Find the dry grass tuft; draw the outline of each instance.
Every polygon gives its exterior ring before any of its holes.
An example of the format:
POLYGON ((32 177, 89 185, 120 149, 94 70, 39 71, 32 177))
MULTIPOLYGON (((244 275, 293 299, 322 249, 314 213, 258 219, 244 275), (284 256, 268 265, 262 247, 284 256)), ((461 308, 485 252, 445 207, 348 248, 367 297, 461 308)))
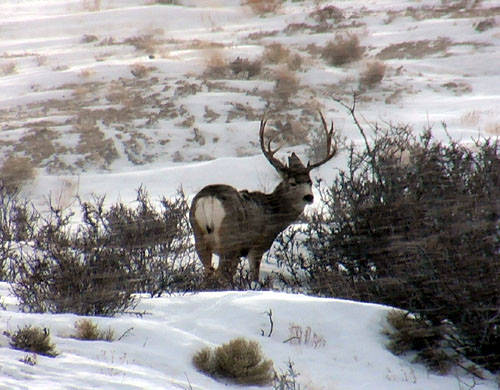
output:
POLYGON ((156 4, 165 5, 179 5, 179 1, 177 0, 148 0, 147 4, 152 5, 156 4))
POLYGON ((309 346, 313 348, 320 348, 326 346, 326 339, 321 335, 313 331, 311 327, 308 326, 304 328, 300 325, 295 324, 291 323, 289 327, 289 338, 283 342, 288 342, 293 345, 300 345, 309 346))
POLYGON ((286 68, 282 68, 277 70, 275 74, 275 80, 274 93, 278 99, 282 101, 283 103, 287 103, 293 96, 297 94, 300 88, 300 83, 295 73, 286 68))
POLYGON ((229 64, 229 66, 234 75, 239 76, 244 75, 248 79, 253 77, 257 75, 261 72, 261 61, 257 60, 251 61, 246 58, 237 57, 236 59, 229 64))
POLYGON ((486 124, 485 129, 486 133, 490 134, 494 136, 500 136, 500 122, 492 122, 494 123, 490 123, 486 124))
POLYGON ((202 76, 209 78, 223 78, 227 76, 229 67, 227 60, 220 50, 215 49, 207 50, 207 55, 205 59, 206 69, 202 76))
POLYGON ((0 169, 0 179, 8 192, 15 192, 21 188, 25 183, 34 179, 35 175, 35 169, 30 158, 19 156, 9 156, 2 165, 0 169))
POLYGON ((148 54, 151 54, 155 52, 157 47, 161 42, 160 40, 156 38, 154 34, 145 34, 138 36, 130 37, 124 40, 124 43, 134 46, 136 50, 144 52, 148 54))
POLYGON ((464 126, 471 127, 477 126, 479 123, 481 117, 481 113, 477 110, 473 110, 463 114, 460 118, 460 124, 464 126))
POLYGON ((453 81, 445 83, 440 86, 449 90, 458 96, 468 93, 472 92, 472 87, 467 83, 460 81, 453 81))
POLYGON ((368 63, 366 67, 360 76, 360 87, 364 89, 365 88, 369 89, 373 88, 381 82, 384 77, 386 69, 385 64, 379 61, 375 61, 377 62, 372 62, 368 63))
POLYGON ((489 19, 485 19, 479 22, 475 25, 475 30, 478 32, 483 32, 490 29, 495 27, 496 26, 496 22, 494 18, 487 18, 489 19))
POLYGON ((101 0, 83 0, 82 4, 83 10, 91 12, 101 11, 101 0))
POLYGON ((81 43, 90 43, 95 42, 99 39, 98 38, 96 35, 90 34, 84 34, 82 38, 81 39, 81 43))
POLYGON ((290 55, 291 51, 280 43, 272 43, 266 46, 263 54, 263 58, 264 62, 274 64, 285 63, 287 59, 290 55))
POLYGON ((265 50, 262 56, 262 61, 266 63, 277 64, 286 64, 290 70, 294 70, 295 71, 300 69, 303 61, 301 56, 298 54, 294 54, 287 48, 280 43, 273 43, 266 46, 265 50))
POLYGON ((309 16, 311 17, 319 23, 325 23, 332 20, 337 24, 345 18, 342 10, 332 5, 329 5, 322 8, 320 8, 310 13, 309 16))
POLYGON ((51 357, 57 356, 57 351, 56 353, 55 348, 50 339, 50 334, 49 329, 27 325, 25 327, 18 329, 14 334, 6 333, 6 334, 10 339, 10 346, 15 349, 39 354, 51 357))
POLYGON ((273 364, 271 360, 266 360, 263 356, 259 344, 254 341, 250 341, 243 338, 238 338, 232 340, 228 343, 214 349, 205 348, 196 353, 193 358, 193 363, 197 369, 215 378, 228 379, 238 384, 251 385, 265 385, 271 383, 274 377, 273 364))
POLYGON ((72 337, 76 339, 83 340, 93 341, 98 340, 106 341, 110 342, 115 340, 115 336, 114 331, 110 328, 105 330, 101 330, 96 323, 89 319, 82 319, 75 322, 74 327, 75 325, 76 333, 72 337))
POLYGON ((136 64, 131 65, 130 70, 133 76, 137 78, 144 78, 148 76, 152 72, 157 69, 154 67, 145 65, 140 63, 136 63, 136 64))
MULTIPOLYGON (((82 110, 74 121, 75 121, 72 132, 79 135, 79 139, 74 151, 82 157, 75 163, 79 167, 84 168, 89 165, 95 165, 102 169, 106 169, 119 155, 118 151, 115 146, 113 139, 107 138, 104 133, 99 127, 97 121, 103 117, 103 113, 98 110, 94 111, 90 110, 82 110)), ((113 114, 120 115, 120 112, 115 112, 110 109, 105 112, 111 115, 110 121, 113 121, 113 114)))
POLYGON ((256 15, 262 16, 268 13, 274 13, 280 8, 282 4, 282 0, 247 0, 245 4, 249 6, 256 15))
POLYGON ((1 65, 0 66, 0 76, 5 76, 13 74, 17 72, 17 67, 15 62, 8 62, 1 65))
POLYGON ((326 46, 322 49, 321 54, 322 58, 328 62, 331 66, 339 66, 359 60, 364 52, 364 48, 360 44, 358 36, 352 34, 345 36, 337 34, 335 40, 328 42, 326 46))
POLYGON ((452 44, 451 39, 442 37, 435 40, 425 40, 405 42, 393 44, 385 48, 378 54, 378 58, 383 60, 394 59, 415 59, 422 58, 440 53, 444 55, 446 51, 452 44))

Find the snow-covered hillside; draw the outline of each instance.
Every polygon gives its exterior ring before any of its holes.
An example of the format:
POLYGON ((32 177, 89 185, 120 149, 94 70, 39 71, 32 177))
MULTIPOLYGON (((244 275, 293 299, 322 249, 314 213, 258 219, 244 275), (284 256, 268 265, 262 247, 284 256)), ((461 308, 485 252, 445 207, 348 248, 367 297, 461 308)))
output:
MULTIPOLYGON (((251 187, 273 186, 276 179, 259 154, 257 142, 258 121, 266 111, 273 126, 278 121, 291 124, 291 144, 308 144, 320 126, 316 111, 320 108, 344 136, 355 141, 361 138, 347 114, 332 98, 339 98, 348 103, 368 65, 376 61, 386 67, 381 82, 365 88, 357 110, 367 122, 400 122, 412 125, 417 133, 429 124, 440 139, 448 139, 440 125, 444 120, 452 137, 466 141, 473 137, 498 135, 500 80, 498 68, 499 56, 498 2, 384 1, 341 1, 333 3, 318 1, 287 2, 270 14, 260 14, 236 0, 213 1, 91 0, 11 0, 0 3, 0 127, 0 152, 2 156, 25 156, 40 170, 33 185, 26 190, 39 201, 49 192, 86 196, 90 192, 105 192, 110 199, 128 200, 139 185, 144 182, 154 196, 174 193, 181 184, 189 194, 207 182, 224 181, 251 187), (329 42, 356 35, 362 52, 360 58, 341 66, 331 66, 323 51, 329 42), (258 73, 238 72, 230 65, 236 58, 260 62, 258 73), (118 173, 123 173, 127 186, 112 184, 118 173), (249 175, 221 173, 243 169, 249 175), (234 162, 237 157, 251 159, 234 162)), ((342 155, 329 166, 343 166, 342 155)), ((329 175, 332 169, 324 169, 316 174, 329 175)))
MULTIPOLYGON (((278 178, 260 152, 257 140, 259 119, 266 113, 271 128, 288 130, 284 152, 296 149, 305 160, 314 155, 315 141, 320 124, 317 112, 319 108, 345 138, 361 143, 361 137, 345 110, 334 99, 350 103, 354 90, 363 89, 356 111, 365 123, 382 122, 404 123, 413 126, 415 133, 431 125, 437 138, 446 141, 449 136, 466 143, 475 138, 500 136, 500 3, 494 0, 472 1, 409 0, 287 1, 265 14, 239 0, 1 0, 0 5, 0 166, 10 158, 27 159, 36 174, 23 186, 23 193, 43 209, 49 196, 63 206, 71 205, 74 196, 106 195, 107 201, 133 202, 140 184, 155 198, 172 195, 181 187, 190 196, 208 183, 226 183, 241 188, 271 191, 278 178), (344 65, 332 66, 325 49, 329 43, 356 36, 361 56, 344 65), (369 84, 363 80, 374 63, 383 68, 382 79, 369 84), (242 71, 237 68, 238 58, 248 67, 242 71)), ((290 360, 294 362, 302 390, 417 389, 497 389, 493 380, 478 382, 458 370, 441 377, 387 351, 383 334, 388 307, 270 292, 225 292, 155 298, 141 297, 137 310, 145 315, 124 314, 114 318, 95 318, 99 325, 113 328, 118 336, 131 329, 121 340, 110 343, 71 340, 77 315, 21 314, 7 284, 0 284, 0 295, 5 310, 0 310, 0 331, 13 331, 27 323, 49 328, 60 355, 55 358, 39 357, 33 367, 20 361, 27 354, 9 348, 7 337, 0 338, 0 389, 223 389, 240 387, 223 384, 197 372, 191 364, 192 354, 204 346, 216 346, 240 335, 258 341, 280 371, 290 360), (319 346, 285 344, 291 326, 308 327, 326 342, 319 346), (261 330, 269 330, 268 309, 273 311, 274 329, 271 337, 261 337, 261 330)), ((343 153, 313 173, 329 181, 346 159, 343 153)))

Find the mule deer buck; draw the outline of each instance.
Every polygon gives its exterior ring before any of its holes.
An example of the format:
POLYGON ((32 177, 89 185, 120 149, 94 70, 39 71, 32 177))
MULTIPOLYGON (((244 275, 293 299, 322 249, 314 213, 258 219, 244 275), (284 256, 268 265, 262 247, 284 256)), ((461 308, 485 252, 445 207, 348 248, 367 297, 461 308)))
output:
POLYGON ((205 186, 193 199, 190 211, 190 222, 193 228, 195 240, 195 248, 208 276, 214 271, 212 264, 212 253, 219 256, 218 277, 222 277, 224 281, 231 282, 238 266, 240 257, 248 257, 250 268, 250 279, 258 283, 261 259, 263 255, 271 246, 277 235, 298 218, 307 204, 313 203, 312 182, 310 176, 310 171, 329 161, 337 153, 337 144, 334 139, 334 130, 333 121, 329 130, 323 115, 320 113, 326 141, 326 156, 320 161, 305 166, 294 152, 288 159, 288 165, 284 164, 274 156, 279 149, 271 149, 272 138, 265 142, 265 120, 261 120, 259 135, 261 149, 265 157, 281 176, 282 180, 272 193, 240 191, 228 185, 218 184, 205 186))

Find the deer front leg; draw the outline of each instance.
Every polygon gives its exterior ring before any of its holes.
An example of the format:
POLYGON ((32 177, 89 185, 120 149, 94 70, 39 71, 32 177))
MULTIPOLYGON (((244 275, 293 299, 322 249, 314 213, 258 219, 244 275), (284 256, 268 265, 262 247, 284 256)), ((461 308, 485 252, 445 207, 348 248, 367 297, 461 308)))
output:
POLYGON ((262 258, 263 252, 259 250, 254 250, 254 249, 249 252, 248 256, 250 271, 250 277, 253 282, 259 282, 260 266, 262 258))

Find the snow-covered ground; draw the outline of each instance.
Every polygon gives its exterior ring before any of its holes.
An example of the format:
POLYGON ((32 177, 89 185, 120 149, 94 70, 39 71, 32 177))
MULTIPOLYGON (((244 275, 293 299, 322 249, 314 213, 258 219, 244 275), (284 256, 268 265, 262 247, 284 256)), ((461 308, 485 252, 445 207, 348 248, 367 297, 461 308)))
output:
MULTIPOLYGON (((102 328, 111 327, 117 336, 127 333, 121 340, 112 342, 98 341, 81 341, 69 338, 75 332, 74 323, 80 318, 74 315, 23 314, 17 312, 14 299, 8 296, 8 287, 4 283, 0 288, 7 310, 0 312, 3 327, 14 330, 28 323, 48 328, 60 354, 55 358, 38 356, 36 365, 30 366, 20 361, 28 354, 4 347, 0 349, 0 389, 7 389, 202 389, 206 390, 239 389, 244 387, 218 382, 198 372, 191 363, 192 356, 202 348, 218 346, 234 338, 244 336, 259 343, 265 356, 273 361, 277 371, 284 371, 288 362, 292 360, 296 372, 300 374, 296 381, 304 389, 314 390, 359 389, 398 390, 412 389, 431 390, 465 389, 474 382, 458 371, 445 376, 430 373, 422 366, 392 355, 384 346, 387 341, 381 332, 387 327, 385 317, 389 308, 377 305, 272 292, 219 292, 157 298, 143 297, 136 311, 146 313, 139 317, 133 314, 120 315, 116 318, 92 318, 102 328), (294 334, 293 327, 302 329, 304 333, 310 328, 311 338, 300 343, 283 343, 294 334), (271 309, 274 326, 271 336, 267 337, 271 329, 268 314, 271 309)), ((497 389, 493 382, 479 382, 474 389, 497 389)))
MULTIPOLYGON (((133 202, 138 186, 143 185, 154 198, 172 195, 181 187, 190 196, 208 183, 227 183, 237 187, 270 191, 277 182, 277 175, 261 155, 257 141, 258 121, 267 112, 271 129, 278 121, 291 123, 295 147, 307 160, 307 148, 319 128, 318 108, 334 123, 341 134, 357 143, 361 138, 345 111, 333 98, 349 102, 370 62, 382 62, 386 68, 383 80, 363 93, 356 109, 364 123, 386 122, 411 124, 416 133, 431 125, 437 138, 446 141, 449 135, 465 143, 474 138, 500 136, 500 2, 492 0, 455 2, 434 0, 404 1, 286 1, 272 13, 260 15, 239 0, 182 0, 176 1, 134 0, 4 0, 0 2, 0 163, 11 157, 27 157, 36 169, 36 177, 24 186, 24 194, 42 208, 49 196, 64 205, 71 205, 74 196, 106 195, 108 201, 133 202), (357 36, 364 52, 360 59, 342 66, 330 66, 320 52, 337 34, 357 36), (262 63, 258 75, 235 74, 228 65, 238 57, 262 63), (448 134, 442 129, 441 122, 446 122, 448 134)), ((60 355, 55 358, 40 357, 33 367, 19 361, 27 354, 8 348, 7 337, 0 342, 0 389, 133 389, 204 389, 241 388, 222 384, 197 372, 190 363, 193 353, 205 346, 214 346, 241 335, 257 340, 279 371, 289 359, 294 362, 303 389, 426 389, 468 389, 474 381, 458 371, 441 377, 390 353, 383 347, 386 307, 279 293, 231 292, 141 299, 137 310, 147 312, 141 318, 127 313, 116 318, 98 318, 94 321, 121 334, 132 327, 125 337, 112 343, 77 341, 70 338, 77 316, 20 313, 6 283, 0 285, 0 295, 6 308, 0 311, 0 330, 12 331, 25 324, 37 324, 50 329, 60 355), (311 329, 327 342, 321 347, 285 344, 291 324, 311 329), (261 329, 268 329, 267 310, 272 309, 275 328, 270 338, 261 336, 261 329)), ((342 153, 313 174, 329 181, 346 162, 342 153)), ((478 382, 473 389, 497 389, 493 381, 478 382)))

